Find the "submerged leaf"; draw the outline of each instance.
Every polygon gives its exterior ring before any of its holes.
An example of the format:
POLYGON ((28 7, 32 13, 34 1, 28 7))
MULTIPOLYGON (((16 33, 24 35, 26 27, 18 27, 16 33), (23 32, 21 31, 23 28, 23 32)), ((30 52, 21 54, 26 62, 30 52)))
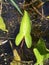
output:
POLYGON ((0 15, 0 29, 4 31, 8 32, 8 29, 7 31, 6 26, 2 17, 0 15))
POLYGON ((36 47, 33 49, 34 53, 36 57, 37 61, 35 64, 35 65, 39 65, 38 64, 40 65, 43 65, 43 63, 44 60, 49 58, 49 50, 46 49, 48 48, 46 48, 44 40, 42 38, 40 39, 39 40, 36 47), (41 64, 41 63, 42 63, 42 64, 41 64))

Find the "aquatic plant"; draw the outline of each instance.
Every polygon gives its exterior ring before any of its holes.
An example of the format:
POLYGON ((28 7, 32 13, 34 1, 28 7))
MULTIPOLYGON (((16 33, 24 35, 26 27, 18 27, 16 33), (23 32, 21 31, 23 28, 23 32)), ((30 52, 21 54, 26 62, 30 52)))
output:
POLYGON ((49 57, 49 50, 46 48, 44 40, 43 40, 41 37, 37 43, 36 47, 33 49, 35 56, 37 60, 38 61, 34 64, 37 65, 44 65, 44 61, 48 59, 49 57))
POLYGON ((25 42, 28 48, 30 48, 32 44, 32 39, 30 34, 31 32, 31 21, 29 15, 27 11, 24 11, 24 15, 21 22, 20 27, 20 29, 18 35, 16 37, 15 42, 17 46, 20 44, 23 39, 25 39, 25 42))

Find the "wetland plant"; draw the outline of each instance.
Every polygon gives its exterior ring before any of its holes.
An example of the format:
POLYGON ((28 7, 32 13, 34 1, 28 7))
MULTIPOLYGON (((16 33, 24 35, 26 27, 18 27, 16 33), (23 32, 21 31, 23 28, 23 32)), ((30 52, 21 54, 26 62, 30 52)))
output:
MULTIPOLYGON (((20 29, 18 35, 17 35, 15 40, 16 46, 19 46, 21 42, 21 40, 22 42, 24 38, 27 48, 30 48, 32 45, 32 38, 30 32, 31 34, 31 21, 29 15, 27 11, 24 11, 24 15, 21 22, 20 27, 20 29)), ((46 48, 45 41, 41 38, 40 37, 34 48, 33 49, 34 54, 36 58, 36 61, 34 65, 44 65, 44 61, 48 59, 49 57, 49 50, 46 48)))

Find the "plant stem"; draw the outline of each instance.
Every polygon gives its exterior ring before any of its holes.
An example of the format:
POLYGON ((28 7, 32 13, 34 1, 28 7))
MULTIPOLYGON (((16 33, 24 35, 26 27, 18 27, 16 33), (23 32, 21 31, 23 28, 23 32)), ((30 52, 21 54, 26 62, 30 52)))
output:
POLYGON ((20 47, 22 48, 24 43, 24 39, 23 39, 20 47))

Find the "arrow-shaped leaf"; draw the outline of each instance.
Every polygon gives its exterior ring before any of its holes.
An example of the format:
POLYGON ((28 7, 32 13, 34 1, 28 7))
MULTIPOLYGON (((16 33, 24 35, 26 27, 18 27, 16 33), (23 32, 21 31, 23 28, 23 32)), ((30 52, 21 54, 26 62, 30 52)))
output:
POLYGON ((43 65, 43 63, 44 60, 49 58, 49 50, 46 49, 48 48, 46 48, 44 40, 41 38, 40 38, 37 44, 36 48, 33 49, 34 53, 36 57, 37 61, 35 64, 35 65, 39 65, 38 64, 40 65, 43 65), (42 63, 42 64, 41 64, 41 63, 42 63))
POLYGON ((20 29, 18 35, 17 34, 15 42, 17 46, 18 46, 23 39, 24 37, 27 47, 30 48, 32 44, 32 39, 30 34, 31 30, 31 23, 29 15, 27 11, 24 11, 24 15, 21 22, 20 27, 20 29))

